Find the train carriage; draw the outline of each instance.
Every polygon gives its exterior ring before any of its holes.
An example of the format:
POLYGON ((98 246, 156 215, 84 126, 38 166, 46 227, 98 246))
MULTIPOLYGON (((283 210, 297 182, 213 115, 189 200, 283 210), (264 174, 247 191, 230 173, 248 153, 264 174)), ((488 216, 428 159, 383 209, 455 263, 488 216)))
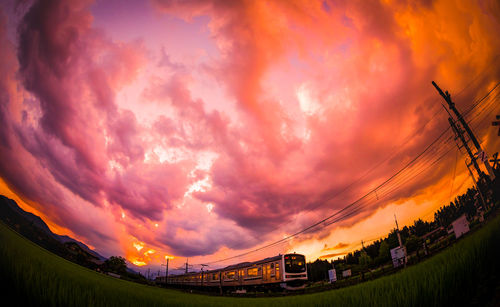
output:
POLYGON ((301 289, 305 287, 307 280, 307 268, 304 254, 290 254, 280 255, 263 259, 255 262, 247 262, 229 266, 221 269, 207 271, 180 275, 169 276, 168 280, 168 284, 173 285, 185 285, 206 288, 242 289, 251 288, 281 288, 289 290, 301 289))

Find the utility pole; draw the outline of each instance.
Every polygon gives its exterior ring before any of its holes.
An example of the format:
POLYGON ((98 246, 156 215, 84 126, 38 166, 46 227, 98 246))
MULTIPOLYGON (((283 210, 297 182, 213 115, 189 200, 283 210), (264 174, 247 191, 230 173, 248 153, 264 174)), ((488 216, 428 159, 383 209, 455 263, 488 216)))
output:
POLYGON ((185 274, 189 273, 188 272, 188 258, 186 258, 185 269, 185 274))
POLYGON ((219 285, 220 295, 224 294, 223 293, 222 288, 222 271, 219 271, 219 285))
MULTIPOLYGON (((433 85, 439 93, 444 99, 447 102, 449 109, 453 111, 463 127, 469 136, 470 139, 473 143, 479 153, 483 152, 483 151, 478 141, 463 117, 456 108, 454 103, 451 98, 451 96, 447 91, 443 92, 433 80, 432 83, 433 85)), ((488 172, 490 179, 494 180, 495 176, 493 171, 487 159, 485 159, 484 164, 488 172)))
MULTIPOLYGON (((481 173, 481 171, 475 157, 474 156, 463 135, 463 131, 458 127, 451 117, 448 120, 452 129, 453 130, 455 135, 460 139, 469 156, 471 160, 471 164, 474 166, 479 177, 481 173)), ((457 145, 460 150, 460 147, 457 142, 457 145)))
POLYGON ((399 243, 399 246, 402 247, 403 247, 402 240, 400 235, 399 230, 397 219, 395 214, 394 214, 396 226, 396 231, 399 243))
MULTIPOLYGON (((455 134, 455 141, 457 137, 461 140, 461 141, 469 156, 471 160, 471 161, 470 165, 465 159, 465 163, 475 186, 480 196, 482 202, 485 210, 487 208, 486 205, 482 192, 479 188, 479 186, 470 168, 472 164, 476 170, 478 174, 479 177, 481 173, 479 166, 476 161, 476 160, 463 135, 463 133, 456 124, 451 117, 448 120, 455 134)), ((458 142, 457 143, 457 147, 460 149, 458 142)))
POLYGON ((396 226, 396 231, 399 243, 400 248, 402 248, 404 252, 404 266, 406 269, 407 259, 407 255, 406 248, 403 246, 402 241, 399 230, 399 228, 397 220, 396 215, 394 214, 396 226))
POLYGON ((204 267, 209 265, 205 264, 201 264, 201 286, 203 286, 204 274, 204 267))
POLYGON ((162 266, 166 266, 166 271, 165 282, 165 286, 167 286, 168 282, 168 271, 169 261, 169 257, 167 256, 165 257, 167 262, 165 263, 167 264, 161 264, 162 266))

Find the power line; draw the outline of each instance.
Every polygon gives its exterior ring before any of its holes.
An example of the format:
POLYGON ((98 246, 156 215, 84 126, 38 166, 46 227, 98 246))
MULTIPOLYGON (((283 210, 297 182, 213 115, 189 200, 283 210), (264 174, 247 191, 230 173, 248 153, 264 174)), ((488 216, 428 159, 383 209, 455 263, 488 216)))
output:
POLYGON ((458 162, 458 155, 459 149, 457 148, 455 156, 456 159, 455 160, 454 166, 453 177, 452 181, 449 196, 449 200, 447 201, 451 202, 451 198, 453 189, 454 181, 455 181, 456 169, 458 162))
POLYGON ((487 111, 487 113, 482 118, 486 117, 490 114, 495 110, 495 107, 498 107, 497 101, 500 97, 500 90, 496 95, 489 100, 483 107, 476 112, 476 114, 470 114, 475 116, 472 116, 469 121, 470 122, 476 121, 483 112, 487 111))
MULTIPOLYGON (((401 150, 392 151, 392 154, 382 160, 348 185, 344 187, 341 191, 322 199, 316 202, 316 205, 307 208, 304 212, 309 212, 315 209, 348 190, 374 170, 381 166, 384 163, 397 155, 401 150)), ((440 113, 438 109, 432 116, 430 120, 426 121, 420 128, 415 130, 415 133, 408 135, 403 142, 404 144, 410 139, 416 136, 420 131, 424 130, 426 126, 436 118, 440 113)), ((464 116, 470 112, 486 98, 494 90, 500 85, 500 81, 481 99, 475 102, 464 114, 464 116)), ((475 76, 474 79, 455 95, 457 98, 461 94, 477 80, 482 75, 491 68, 490 64, 487 69, 484 70, 480 73, 475 76)), ((499 56, 495 56, 494 63, 499 59, 499 56)), ((434 101, 438 101, 437 97, 434 101)))
MULTIPOLYGON (((445 133, 449 131, 450 128, 448 127, 429 145, 422 152, 409 162, 401 169, 376 187, 352 203, 348 205, 342 209, 327 217, 295 233, 284 238, 271 243, 248 252, 237 255, 223 259, 211 262, 208 264, 212 264, 229 260, 236 258, 242 257, 247 255, 273 246, 277 244, 288 240, 306 232, 334 218, 339 216, 341 213, 345 212, 367 197, 375 191, 390 181, 395 177, 406 169, 431 148, 445 133)), ((340 220, 334 219, 332 223, 326 225, 328 226, 340 220)), ((352 212, 345 215, 348 216, 352 215, 352 212)))
MULTIPOLYGON (((438 162, 443 158, 450 152, 452 148, 450 148, 443 153, 435 160, 431 163, 425 166, 425 168, 421 169, 417 172, 408 177, 400 184, 395 185, 386 191, 382 194, 381 195, 375 204, 382 201, 385 197, 395 191, 399 188, 404 184, 409 181, 416 178, 427 170, 438 162)), ((361 205, 360 209, 364 209, 368 207, 368 205, 361 205)))
MULTIPOLYGON (((485 100, 484 99, 488 98, 491 93, 500 85, 500 82, 497 82, 494 87, 485 95, 472 105, 467 111, 463 113, 462 117, 466 117, 468 114, 469 113, 474 109, 481 103, 485 100)), ((456 119, 459 120, 460 120, 461 117, 460 117, 456 119)))
MULTIPOLYGON (((391 159, 401 152, 401 148, 397 150, 391 150, 392 154, 391 154, 384 159, 379 162, 359 177, 346 186, 341 190, 331 195, 328 195, 329 191, 322 194, 326 196, 312 203, 312 206, 310 205, 306 207, 306 210, 301 211, 302 215, 304 213, 310 212, 325 204, 331 200, 341 195, 345 192, 351 189, 355 184, 359 182, 369 174, 379 167, 384 163, 391 159)), ((416 136, 419 132, 424 130, 426 126, 436 118, 440 113, 439 108, 432 116, 429 120, 424 123, 420 128, 415 130, 413 134, 408 135, 402 143, 405 143, 412 138, 416 136)), ((470 82, 455 95, 455 98, 459 96, 476 81, 477 81, 480 76, 485 74, 491 67, 491 65, 484 70, 476 75, 472 81, 470 82)), ((500 82, 499 82, 482 98, 475 102, 473 104, 464 114, 465 116, 470 112, 478 105, 487 97, 489 96, 491 92, 497 88, 500 82)), ((497 55, 493 61, 495 62, 500 58, 497 55)), ((279 227, 287 222, 284 222, 278 225, 279 227)), ((439 97, 433 100, 438 101, 439 97)), ((396 145, 392 147, 393 149, 396 145)), ((374 192, 376 193, 376 188, 374 192)))
MULTIPOLYGON (((365 206, 357 205, 391 181, 406 170, 417 161, 433 147, 450 129, 450 127, 448 127, 436 138, 420 153, 403 167, 376 187, 356 200, 340 210, 321 220, 303 229, 281 239, 250 251, 215 261, 209 262, 206 264, 213 264, 241 257, 275 246, 278 244, 285 242, 321 225, 324 224, 325 227, 338 222, 361 211, 365 206)), ((473 110, 485 100, 500 84, 499 81, 488 93, 472 105, 462 116, 465 116, 473 110)), ((449 149, 430 165, 416 175, 418 175, 439 161, 448 154, 451 149, 449 149)), ((347 189, 345 189, 340 192, 343 192, 347 189)), ((388 191, 385 195, 389 193, 388 191)), ((325 202, 329 200, 328 198, 325 202)), ((394 189, 389 192, 392 192, 394 189)))

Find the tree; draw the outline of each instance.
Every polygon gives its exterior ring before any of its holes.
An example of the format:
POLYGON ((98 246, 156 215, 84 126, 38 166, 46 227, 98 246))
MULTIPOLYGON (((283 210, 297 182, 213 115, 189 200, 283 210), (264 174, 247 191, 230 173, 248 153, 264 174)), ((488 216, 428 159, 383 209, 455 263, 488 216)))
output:
POLYGON ((332 269, 333 266, 334 265, 326 260, 322 260, 318 259, 317 260, 311 263, 307 263, 308 277, 309 281, 317 281, 324 280, 328 279, 328 270, 332 269))
POLYGON ((411 235, 407 240, 406 242, 406 246, 407 250, 409 253, 413 252, 417 250, 419 246, 419 239, 415 235, 411 235))
POLYGON ((360 254, 359 261, 360 266, 365 270, 372 261, 371 257, 364 251, 360 254))
POLYGON ((390 252, 388 243, 385 240, 381 242, 379 249, 378 255, 375 260, 375 261, 377 264, 381 264, 389 260, 390 258, 390 252))
POLYGON ((418 237, 421 237, 427 233, 431 231, 431 224, 422 220, 423 219, 419 219, 415 221, 414 220, 414 225, 410 227, 410 232, 418 237))
POLYGON ((388 245, 388 248, 394 248, 398 246, 399 246, 399 242, 396 229, 392 229, 388 236, 384 241, 386 241, 388 245))
POLYGON ((381 242, 379 239, 371 244, 365 247, 365 252, 373 259, 375 259, 377 257, 381 242))
POLYGON ((103 266, 103 270, 113 272, 118 274, 122 274, 126 273, 127 267, 125 258, 124 258, 120 256, 111 256, 110 258, 105 261, 103 266))

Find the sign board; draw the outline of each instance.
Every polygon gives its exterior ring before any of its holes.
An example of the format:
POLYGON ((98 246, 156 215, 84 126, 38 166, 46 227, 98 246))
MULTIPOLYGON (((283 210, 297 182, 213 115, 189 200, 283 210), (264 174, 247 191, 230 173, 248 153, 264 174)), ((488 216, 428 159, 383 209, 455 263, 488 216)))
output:
POLYGON ((453 231, 457 239, 464 234, 468 232, 469 232, 470 228, 469 229, 469 224, 465 215, 462 215, 462 216, 453 222, 452 221, 453 231))
POLYGON ((330 283, 332 283, 336 281, 337 281, 336 270, 334 269, 332 269, 328 271, 329 279, 330 283))
POLYGON ((342 273, 342 275, 344 278, 352 276, 351 275, 351 269, 347 269, 349 270, 344 270, 342 273))
POLYGON ((402 247, 397 247, 390 250, 392 261, 395 268, 400 266, 403 265, 404 265, 406 254, 406 249, 403 245, 402 247))

